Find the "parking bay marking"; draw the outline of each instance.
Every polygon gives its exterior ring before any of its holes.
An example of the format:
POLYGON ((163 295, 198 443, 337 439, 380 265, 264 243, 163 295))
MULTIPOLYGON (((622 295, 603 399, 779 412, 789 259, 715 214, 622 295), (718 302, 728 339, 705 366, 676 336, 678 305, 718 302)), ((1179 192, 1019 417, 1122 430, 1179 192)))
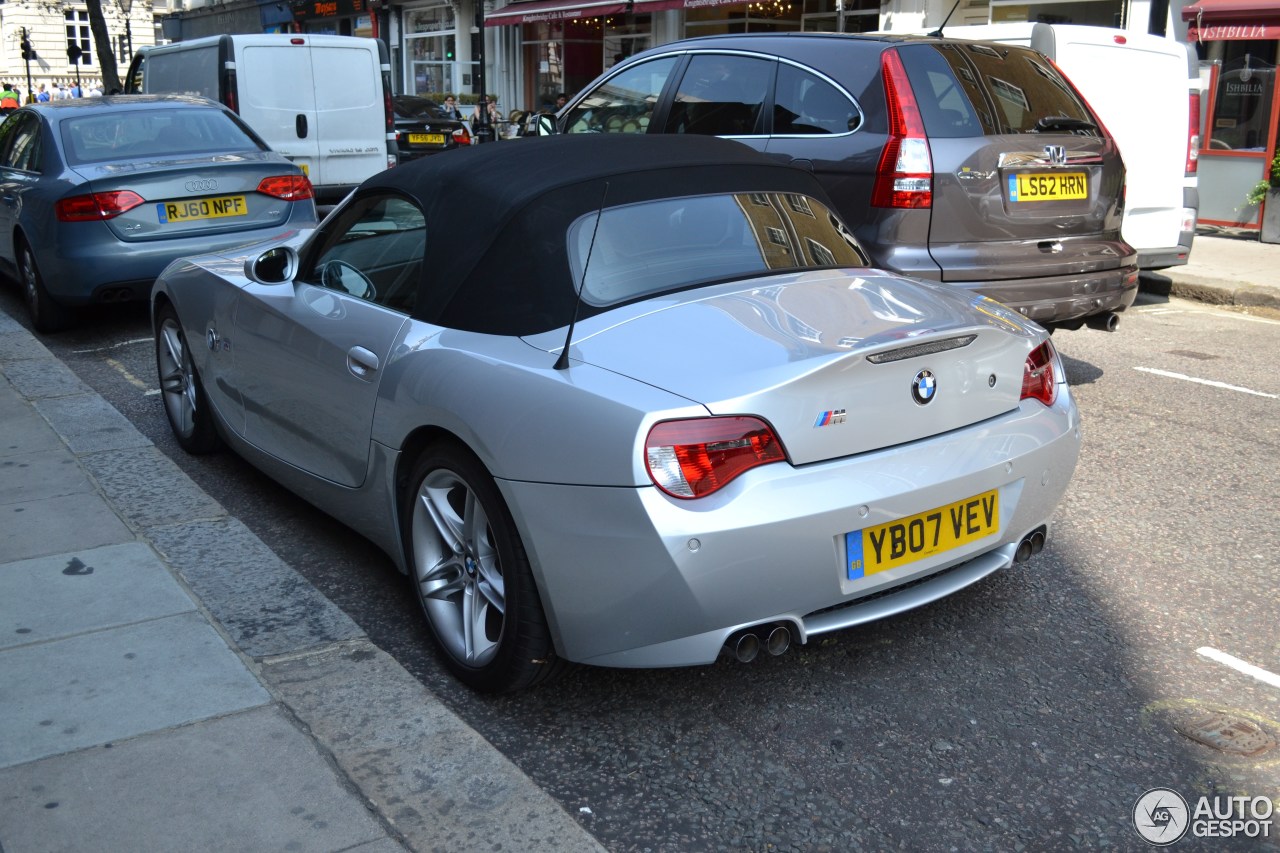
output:
POLYGON ((121 363, 115 359, 108 358, 104 361, 122 375, 125 380, 148 396, 160 393, 158 390, 153 390, 149 389, 146 383, 136 377, 121 363))
POLYGON ((1280 395, 1271 394, 1216 381, 1193 377, 1173 372, 1152 368, 1137 366, 1135 370, 1160 376, 1192 382, 1222 389, 1235 391, 1271 399, 1280 399, 1280 395))
POLYGON ((83 350, 74 350, 72 354, 88 354, 102 352, 143 343, 149 344, 153 342, 154 338, 148 337, 147 338, 133 339, 118 342, 105 347, 101 347, 83 350))
POLYGON ((1280 676, 1221 651, 1210 647, 1202 647, 1196 650, 1197 654, 1215 661, 1243 673, 1270 686, 1280 688, 1280 676))

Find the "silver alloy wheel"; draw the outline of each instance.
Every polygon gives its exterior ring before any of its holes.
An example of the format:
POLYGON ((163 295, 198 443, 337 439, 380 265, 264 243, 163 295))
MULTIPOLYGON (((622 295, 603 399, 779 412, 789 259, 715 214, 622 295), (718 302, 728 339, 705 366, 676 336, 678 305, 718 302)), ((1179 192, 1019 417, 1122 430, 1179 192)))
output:
POLYGON ((176 318, 166 317, 159 328, 160 344, 158 348, 159 378, 165 408, 174 431, 181 436, 189 436, 194 432, 197 408, 196 383, 192 364, 180 326, 176 318))
POLYGON ((456 472, 438 467, 426 475, 415 498, 411 533, 415 572, 421 600, 440 642, 456 661, 470 667, 484 667, 497 654, 506 623, 505 583, 488 512, 467 482, 456 472))

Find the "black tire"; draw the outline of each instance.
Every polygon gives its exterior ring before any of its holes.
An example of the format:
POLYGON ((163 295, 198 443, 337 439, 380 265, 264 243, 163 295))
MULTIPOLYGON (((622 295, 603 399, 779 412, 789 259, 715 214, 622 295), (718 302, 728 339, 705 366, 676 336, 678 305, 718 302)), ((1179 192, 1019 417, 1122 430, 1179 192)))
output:
POLYGON ((194 455, 208 454, 218 450, 222 445, 205 392, 193 362, 179 318, 172 305, 163 305, 157 315, 156 358, 162 403, 174 437, 183 450, 194 455))
POLYGON ((403 503, 404 539, 410 574, 429 627, 452 674, 473 689, 484 692, 501 692, 521 689, 551 680, 568 666, 557 657, 524 548, 508 510, 490 474, 474 456, 459 445, 449 442, 430 445, 414 463, 403 503))
POLYGON ((18 254, 18 279, 33 326, 38 332, 47 333, 61 331, 73 325, 76 316, 71 309, 61 304, 50 295, 43 282, 30 247, 21 242, 18 254))

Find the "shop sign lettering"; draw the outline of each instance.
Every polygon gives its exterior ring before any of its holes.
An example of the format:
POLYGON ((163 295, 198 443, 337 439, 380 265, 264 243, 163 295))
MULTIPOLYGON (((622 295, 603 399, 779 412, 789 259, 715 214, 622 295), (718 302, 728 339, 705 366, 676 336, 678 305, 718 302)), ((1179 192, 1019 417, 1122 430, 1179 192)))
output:
POLYGON ((1192 40, 1206 41, 1223 40, 1260 40, 1280 38, 1280 27, 1264 25, 1216 25, 1197 27, 1193 21, 1188 29, 1188 37, 1192 40))

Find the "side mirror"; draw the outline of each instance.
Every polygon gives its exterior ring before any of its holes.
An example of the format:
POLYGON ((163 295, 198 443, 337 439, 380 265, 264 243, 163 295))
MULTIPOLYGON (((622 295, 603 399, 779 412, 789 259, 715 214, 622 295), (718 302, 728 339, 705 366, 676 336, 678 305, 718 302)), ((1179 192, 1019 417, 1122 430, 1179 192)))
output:
POLYGON ((292 280, 297 273, 299 261, 296 250, 287 246, 276 246, 257 256, 245 260, 244 275, 252 281, 262 284, 281 284, 292 280))
POLYGON ((555 122, 555 115, 546 113, 536 113, 528 116, 525 120, 524 136, 546 136, 558 134, 555 122))

